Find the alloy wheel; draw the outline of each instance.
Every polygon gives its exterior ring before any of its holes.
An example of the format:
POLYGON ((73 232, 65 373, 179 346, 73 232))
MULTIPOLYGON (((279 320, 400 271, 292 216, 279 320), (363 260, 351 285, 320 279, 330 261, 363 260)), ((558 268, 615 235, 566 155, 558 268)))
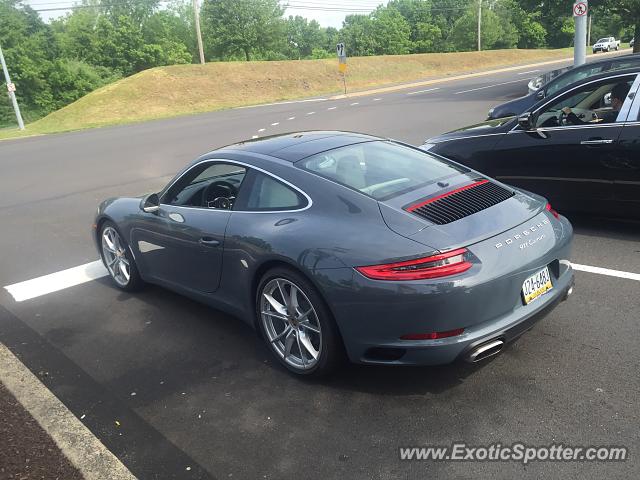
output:
POLYGON ((121 286, 127 286, 131 277, 131 266, 126 254, 126 248, 119 234, 113 227, 107 226, 102 232, 101 241, 103 256, 105 264, 112 278, 121 286))
POLYGON ((297 369, 306 370, 313 368, 319 361, 322 348, 322 334, 320 321, 313 305, 302 289, 289 280, 282 278, 274 278, 267 283, 262 290, 260 301, 260 316, 268 342, 279 356, 289 365, 297 369))

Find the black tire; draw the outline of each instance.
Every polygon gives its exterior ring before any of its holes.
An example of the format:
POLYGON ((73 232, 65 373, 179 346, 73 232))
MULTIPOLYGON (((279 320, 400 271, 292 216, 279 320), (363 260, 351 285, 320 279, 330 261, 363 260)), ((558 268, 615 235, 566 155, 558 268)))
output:
MULTIPOLYGON (((304 276, 292 269, 284 267, 277 267, 268 271, 260 280, 256 293, 256 320, 261 333, 269 350, 281 365, 294 374, 306 377, 320 377, 328 375, 344 362, 345 358, 343 343, 332 315, 318 291, 304 276), (276 279, 288 281, 305 295, 304 302, 308 301, 315 311, 315 316, 320 327, 321 335, 317 342, 321 345, 318 357, 313 366, 308 368, 296 367, 285 360, 277 350, 279 342, 275 343, 270 341, 270 335, 263 319, 262 309, 263 293, 266 287, 273 284, 276 279)), ((284 320, 278 320, 285 324, 284 320)))
POLYGON ((119 289, 131 292, 140 290, 144 286, 144 282, 140 276, 137 266, 126 240, 114 223, 110 221, 106 221, 101 224, 98 240, 100 247, 101 258, 113 282, 119 289), (114 268, 109 267, 104 248, 103 237, 105 233, 109 228, 117 233, 121 248, 120 251, 120 257, 123 257, 128 263, 128 269, 129 275, 128 279, 122 276, 118 277, 114 272, 114 268))

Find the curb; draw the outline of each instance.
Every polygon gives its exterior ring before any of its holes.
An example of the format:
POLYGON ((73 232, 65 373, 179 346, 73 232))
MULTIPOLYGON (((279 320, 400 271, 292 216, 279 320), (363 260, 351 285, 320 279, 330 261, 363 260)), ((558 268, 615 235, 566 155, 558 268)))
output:
POLYGON ((62 452, 87 480, 136 480, 135 476, 99 441, 87 427, 68 410, 24 364, 4 345, 0 343, 0 380, 19 402, 53 440, 62 452))

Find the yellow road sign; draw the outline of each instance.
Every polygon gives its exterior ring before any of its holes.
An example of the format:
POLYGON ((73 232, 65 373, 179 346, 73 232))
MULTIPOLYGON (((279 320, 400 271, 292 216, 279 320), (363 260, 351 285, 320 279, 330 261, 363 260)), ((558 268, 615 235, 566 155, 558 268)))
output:
POLYGON ((339 70, 341 73, 345 73, 347 69, 347 64, 345 63, 339 63, 339 70))

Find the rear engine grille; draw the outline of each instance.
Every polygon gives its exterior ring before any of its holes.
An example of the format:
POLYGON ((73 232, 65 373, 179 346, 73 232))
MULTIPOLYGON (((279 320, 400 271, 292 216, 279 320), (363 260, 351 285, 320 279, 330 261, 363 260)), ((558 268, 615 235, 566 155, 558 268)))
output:
POLYGON ((488 180, 482 180, 460 188, 420 203, 407 207, 406 210, 439 225, 450 223, 478 212, 506 200, 514 195, 514 193, 488 180))

